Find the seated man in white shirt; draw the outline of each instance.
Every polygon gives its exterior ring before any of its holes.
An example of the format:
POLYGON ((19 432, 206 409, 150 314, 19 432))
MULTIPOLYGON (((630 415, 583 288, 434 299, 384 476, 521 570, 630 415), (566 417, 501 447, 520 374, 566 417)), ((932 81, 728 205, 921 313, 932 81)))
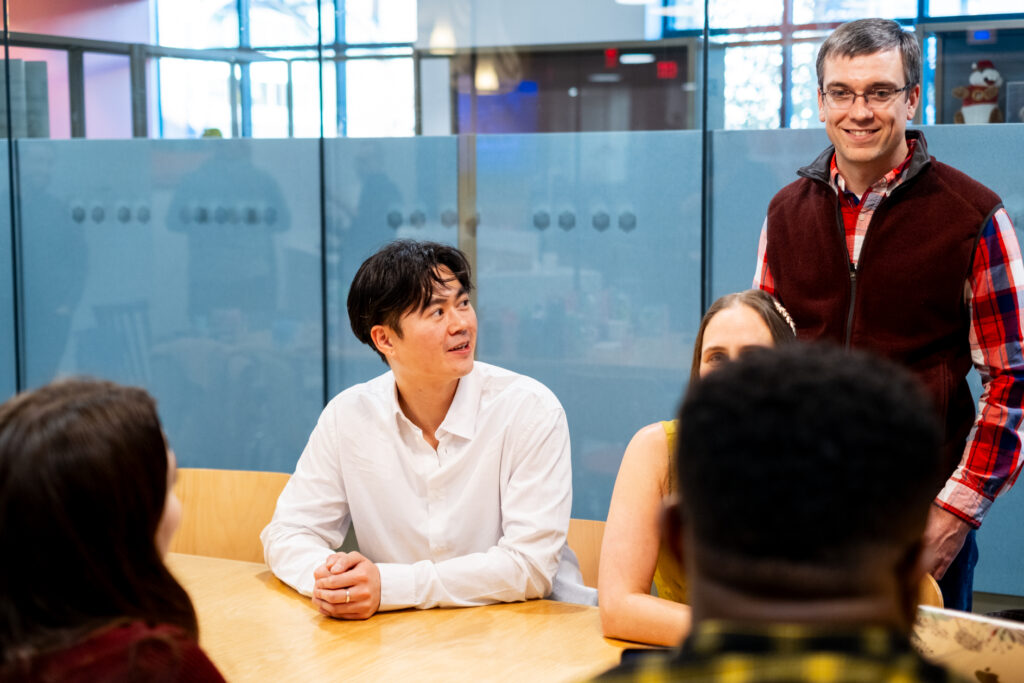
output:
POLYGON ((267 564, 280 579, 311 599, 322 614, 343 619, 365 619, 382 610, 480 605, 546 597, 595 602, 595 593, 583 587, 576 558, 565 543, 571 505, 570 438, 564 411, 553 393, 535 380, 473 360, 478 322, 470 300, 470 266, 461 251, 443 244, 400 240, 385 246, 361 265, 348 295, 349 320, 356 337, 376 350, 391 371, 341 392, 325 408, 262 536, 267 564), (356 526, 361 552, 337 553, 351 525, 356 526))

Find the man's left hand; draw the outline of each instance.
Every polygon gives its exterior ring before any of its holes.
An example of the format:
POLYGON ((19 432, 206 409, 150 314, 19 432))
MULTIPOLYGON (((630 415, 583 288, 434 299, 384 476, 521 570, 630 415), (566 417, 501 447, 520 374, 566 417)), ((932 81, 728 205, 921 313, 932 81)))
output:
POLYGON ((344 619, 367 619, 379 610, 381 595, 380 573, 375 564, 364 556, 357 552, 337 553, 330 556, 325 563, 314 572, 315 584, 313 595, 313 603, 321 613, 332 617, 344 619))
POLYGON ((931 553, 931 565, 928 572, 937 580, 941 580, 947 569, 961 550, 971 526, 959 517, 933 504, 930 512, 923 538, 925 549, 931 553))

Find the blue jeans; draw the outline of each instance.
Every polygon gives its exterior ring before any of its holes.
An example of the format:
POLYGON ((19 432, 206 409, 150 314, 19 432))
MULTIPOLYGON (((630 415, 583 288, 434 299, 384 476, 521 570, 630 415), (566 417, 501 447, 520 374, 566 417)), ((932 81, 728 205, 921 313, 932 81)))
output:
POLYGON ((973 579, 974 569, 977 563, 979 554, 975 538, 976 530, 971 529, 968 534, 961 550, 949 567, 939 583, 945 608, 971 612, 973 603, 973 579))

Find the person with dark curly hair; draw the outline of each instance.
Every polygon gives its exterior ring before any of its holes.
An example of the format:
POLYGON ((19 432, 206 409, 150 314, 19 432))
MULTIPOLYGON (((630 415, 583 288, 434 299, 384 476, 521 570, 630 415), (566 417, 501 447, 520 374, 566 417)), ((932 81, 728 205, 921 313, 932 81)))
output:
POLYGON ((908 637, 915 618, 919 583, 927 570, 929 555, 922 537, 932 500, 943 479, 940 426, 928 398, 906 369, 878 357, 824 345, 793 344, 770 349, 754 349, 691 385, 680 409, 676 461, 680 498, 666 510, 666 540, 686 567, 693 628, 678 650, 666 655, 638 656, 601 676, 601 680, 771 681, 837 683, 860 681, 956 681, 951 673, 926 661, 912 648, 908 637))

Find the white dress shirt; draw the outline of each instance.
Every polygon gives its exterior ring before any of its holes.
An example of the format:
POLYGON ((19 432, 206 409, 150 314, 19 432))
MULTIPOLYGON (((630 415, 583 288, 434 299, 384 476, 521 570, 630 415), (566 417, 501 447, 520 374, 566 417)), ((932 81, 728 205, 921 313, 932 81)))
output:
POLYGON ((279 498, 273 519, 261 534, 267 564, 280 579, 305 595, 312 595, 315 569, 343 542, 351 524, 357 529, 360 551, 380 568, 382 610, 480 605, 548 596, 555 581, 565 594, 583 586, 576 559, 565 543, 571 508, 571 471, 569 433, 564 411, 552 392, 533 379, 477 361, 471 373, 460 379, 453 402, 435 435, 439 443, 436 452, 399 407, 395 382, 391 371, 339 393, 323 411, 292 477, 279 498))

